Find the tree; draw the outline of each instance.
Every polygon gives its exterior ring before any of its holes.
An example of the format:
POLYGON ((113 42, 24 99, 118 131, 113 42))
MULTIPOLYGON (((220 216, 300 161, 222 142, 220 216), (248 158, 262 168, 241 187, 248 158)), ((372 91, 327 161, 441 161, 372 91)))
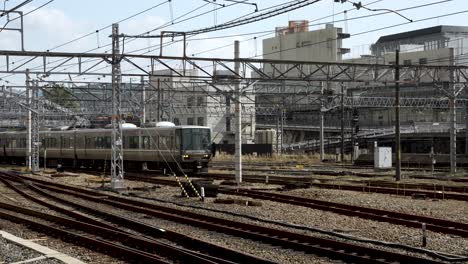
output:
POLYGON ((72 99, 75 99, 72 93, 72 91, 61 84, 54 84, 52 87, 48 88, 44 88, 44 97, 48 100, 52 102, 60 105, 66 108, 71 109, 75 109, 79 107, 79 105, 77 101, 72 99))

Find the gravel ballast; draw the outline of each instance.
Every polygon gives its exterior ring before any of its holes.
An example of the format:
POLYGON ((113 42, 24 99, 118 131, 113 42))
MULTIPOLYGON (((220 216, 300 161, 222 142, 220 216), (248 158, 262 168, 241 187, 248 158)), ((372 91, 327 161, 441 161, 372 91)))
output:
MULTIPOLYGON (((214 204, 212 198, 207 198, 205 204, 195 199, 180 198, 180 188, 162 186, 152 191, 144 192, 133 192, 137 195, 190 205, 201 206, 207 208, 227 211, 257 217, 332 231, 378 240, 408 245, 417 247, 421 245, 421 230, 407 227, 353 217, 296 206, 267 201, 261 201, 263 205, 259 207, 251 207, 234 204, 214 204)), ((399 197, 391 195, 311 188, 282 192, 288 194, 362 206, 442 218, 462 222, 467 222, 466 203, 448 200, 416 200, 406 197, 399 197)), ((255 242, 238 238, 234 238, 221 234, 157 219, 149 219, 136 215, 141 220, 165 228, 189 234, 193 234, 198 238, 222 245, 228 245, 236 249, 262 257, 285 263, 320 263, 327 260, 296 252, 291 255, 291 249, 279 254, 274 253, 279 249, 266 245, 260 245, 255 242), (289 257, 283 257, 287 253, 289 257)), ((449 253, 463 255, 468 255, 468 239, 428 231, 428 249, 449 253)), ((174 207, 218 217, 251 223, 253 221, 244 218, 221 213, 209 212, 202 210, 163 203, 163 205, 174 207)), ((79 177, 67 177, 52 179, 53 181, 93 188, 101 185, 86 182, 85 179, 93 176, 81 176, 79 177)), ((126 181, 126 187, 151 187, 152 184, 126 181)), ((290 230, 307 234, 318 235, 309 231, 304 231, 278 226, 274 227, 281 229, 290 230)), ((230 196, 220 195, 219 198, 240 198, 230 196)), ((267 226, 275 225, 271 224, 253 222, 267 226)), ((386 248, 386 250, 404 252, 400 250, 386 248)), ((254 186, 265 187, 270 187, 260 184, 254 186)), ((365 245, 371 247, 382 248, 379 246, 365 245)), ((239 199, 247 199, 243 197, 239 199)))

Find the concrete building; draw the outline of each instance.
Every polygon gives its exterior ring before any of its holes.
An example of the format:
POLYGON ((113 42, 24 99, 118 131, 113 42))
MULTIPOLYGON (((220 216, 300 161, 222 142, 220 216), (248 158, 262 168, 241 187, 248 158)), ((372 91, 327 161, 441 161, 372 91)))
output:
POLYGON ((288 27, 284 27, 276 28, 276 33, 275 37, 263 40, 263 59, 286 60, 292 60, 311 61, 326 62, 341 61, 342 55, 348 53, 349 49, 342 48, 342 39, 346 37, 341 28, 337 28, 330 24, 326 25, 326 28, 309 31, 309 26, 308 21, 289 21, 288 27))
MULTIPOLYGON (((468 27, 450 26, 440 26, 405 32, 380 37, 375 44, 371 45, 370 54, 347 60, 343 60, 341 55, 347 50, 342 48, 339 36, 340 30, 329 26, 323 30, 328 30, 329 34, 335 34, 336 43, 326 45, 331 35, 307 32, 303 30, 285 30, 282 36, 279 32, 275 38, 264 41, 264 53, 266 58, 289 60, 331 61, 352 63, 385 64, 395 64, 395 50, 400 49, 400 65, 467 65, 466 54, 468 50, 468 27), (316 45, 303 45, 305 33, 318 38, 312 41, 316 45), (283 52, 275 51, 280 45, 287 50, 283 52)), ((280 105, 285 102, 286 115, 284 119, 284 144, 318 139, 319 108, 316 102, 310 101, 317 98, 320 85, 312 84, 317 86, 311 96, 301 94, 302 100, 297 96, 289 96, 298 88, 285 82, 276 90, 285 92, 283 96, 259 97, 258 105, 266 105, 269 101, 280 105), (299 106, 310 104, 309 109, 299 110, 293 110, 299 106)), ((429 106, 425 109, 419 105, 417 109, 411 108, 402 108, 400 114, 402 127, 414 128, 419 133, 429 132, 434 123, 448 135, 449 109, 429 106)), ((379 108, 377 103, 372 107, 364 107, 356 105, 359 120, 358 124, 361 131, 391 129, 394 125, 394 108, 386 106, 379 108)), ((346 84, 347 96, 376 99, 394 97, 394 88, 391 83, 387 85, 365 84, 350 84, 346 84)), ((423 78, 417 86, 409 83, 401 85, 401 98, 413 98, 446 99, 447 95, 438 88, 428 82, 425 86, 423 78)), ((339 108, 325 112, 325 138, 331 140, 339 138, 340 118, 340 112, 339 108)), ((274 117, 258 116, 258 127, 262 129, 274 128, 274 117)), ((467 114, 465 109, 457 109, 456 115, 458 128, 464 128, 467 114)), ((353 109, 347 109, 345 115, 345 130, 350 131, 353 109)), ((333 97, 340 93, 337 87, 327 87, 328 93, 333 97)), ((468 93, 464 91, 458 97, 467 98, 468 93)), ((441 76, 441 80, 450 81, 450 76, 441 76)), ((273 89, 270 84, 267 88, 259 86, 259 90, 273 89)), ((427 81, 431 81, 428 76, 427 81)))
MULTIPOLYGON (((150 78, 150 86, 146 92, 146 122, 170 121, 178 125, 193 125, 208 126, 212 128, 212 141, 218 144, 234 144, 234 138, 234 104, 232 100, 233 92, 232 80, 220 73, 211 85, 190 78, 175 76, 173 72, 168 70, 154 71, 150 78)), ((243 143, 252 143, 255 133, 255 115, 250 110, 248 115, 243 115, 242 120, 242 138, 243 143)), ((188 76, 197 76, 197 70, 186 70, 188 76)), ((240 102, 246 103, 254 99, 243 97, 240 102)))
POLYGON ((376 56, 381 56, 387 53, 393 53, 398 47, 402 52, 411 51, 422 51, 437 50, 447 48, 454 48, 454 56, 458 56, 464 54, 468 51, 468 27, 460 26, 441 25, 432 27, 389 35, 380 37, 371 47, 372 54, 376 56))
MULTIPOLYGON (((343 55, 351 51, 343 46, 343 39, 350 36, 341 29, 328 23, 323 29, 310 30, 308 21, 289 21, 288 26, 276 28, 276 36, 263 40, 263 59, 286 60, 293 60, 323 62, 331 62, 342 61, 343 55)), ((322 83, 291 83, 287 82, 279 83, 264 83, 255 85, 257 107, 269 107, 278 108, 277 115, 257 115, 257 121, 258 127, 262 129, 279 128, 279 123, 290 124, 294 119, 311 124, 318 124, 318 120, 314 120, 316 116, 310 111, 318 111, 320 107, 317 103, 317 94, 319 94, 322 87, 322 83), (317 122, 310 123, 311 119, 317 122), (303 108, 307 109, 304 113, 303 108)), ((313 137, 318 134, 315 131, 307 134, 303 133, 298 134, 285 130, 284 132, 278 131, 277 136, 277 140, 286 143, 313 137)), ((326 94, 339 88, 335 84, 331 84, 327 87, 324 87, 326 94)), ((271 74, 275 70, 268 65, 264 65, 264 71, 271 74)), ((298 74, 298 70, 291 70, 286 74, 293 76, 298 74)))
MULTIPOLYGON (((353 63, 386 64, 395 64, 395 50, 400 49, 400 64, 404 66, 407 65, 468 65, 464 55, 468 50, 468 27, 452 26, 437 26, 380 37, 376 43, 371 46, 371 55, 360 56, 362 57, 344 61, 353 63)), ((409 108, 403 108, 401 111, 401 119, 402 125, 429 122, 445 123, 449 121, 449 114, 447 109, 440 109, 428 107, 427 109, 420 109, 416 110, 409 108)), ((385 108, 373 108, 371 109, 363 109, 359 112, 360 118, 359 122, 361 126, 375 128, 392 126, 395 118, 393 109, 385 108)), ((413 85, 402 85, 401 90, 401 97, 416 98, 445 98, 448 96, 432 85, 419 85, 416 87, 413 85)), ((372 86, 361 87, 355 86, 348 89, 348 96, 379 97, 390 97, 394 96, 394 87, 372 86)), ((457 122, 464 123, 465 112, 457 111, 457 122)), ((441 80, 449 81, 450 76, 441 76, 441 80)), ((466 97, 466 93, 462 93, 459 97, 466 97)))

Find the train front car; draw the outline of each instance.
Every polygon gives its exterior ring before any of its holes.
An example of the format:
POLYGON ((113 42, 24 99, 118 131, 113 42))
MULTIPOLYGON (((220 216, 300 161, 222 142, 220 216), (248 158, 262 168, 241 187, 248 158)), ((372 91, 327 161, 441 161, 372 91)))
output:
POLYGON ((176 129, 176 136, 177 140, 180 140, 180 155, 181 165, 184 170, 191 171, 196 174, 197 173, 204 173, 208 172, 208 164, 211 158, 211 129, 208 127, 187 126, 183 126, 176 129))

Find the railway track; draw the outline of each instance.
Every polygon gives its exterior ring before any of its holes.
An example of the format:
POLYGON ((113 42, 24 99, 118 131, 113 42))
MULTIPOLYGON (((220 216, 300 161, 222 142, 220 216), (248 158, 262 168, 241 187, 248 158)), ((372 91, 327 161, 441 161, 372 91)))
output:
POLYGON ((436 260, 432 260, 363 246, 357 244, 353 244, 312 236, 251 224, 217 218, 205 215, 134 200, 117 196, 104 197, 101 193, 81 188, 68 186, 23 176, 22 179, 33 182, 36 186, 53 192, 71 195, 82 199, 101 203, 122 209, 146 214, 152 216, 181 223, 235 236, 255 240, 274 245, 301 251, 353 263, 442 263, 436 260))
MULTIPOLYGON (((429 186, 409 184, 407 189, 407 184, 395 184, 396 188, 364 185, 338 184, 330 183, 320 183, 314 182, 314 179, 309 177, 295 177, 271 176, 243 175, 243 181, 255 183, 266 183, 282 185, 302 184, 319 188, 344 190, 374 193, 390 194, 404 196, 416 196, 414 195, 435 199, 451 199, 455 200, 468 201, 468 193, 449 192, 446 190, 457 190, 449 186, 434 185, 429 186)), ((220 180, 232 180, 235 176, 228 174, 210 174, 205 177, 220 180)), ((466 192, 466 186, 458 190, 466 192)))
MULTIPOLYGON (((314 199, 310 199, 301 197, 261 191, 247 190, 220 189, 219 192, 225 194, 249 197, 257 199, 269 200, 277 202, 286 203, 326 211, 330 211, 336 213, 351 216, 355 216, 368 219, 417 228, 421 228, 422 224, 425 223, 428 230, 441 233, 455 235, 463 237, 468 237, 468 224, 428 217, 402 213, 365 207, 337 203, 314 199)), ((176 181, 165 179, 144 177, 128 176, 127 179, 136 181, 141 180, 157 184, 177 186, 176 181)))
POLYGON ((329 211, 340 214, 351 216, 355 216, 367 219, 380 221, 417 228, 421 228, 422 224, 426 224, 427 229, 436 232, 464 237, 468 237, 468 224, 428 217, 402 213, 390 211, 350 205, 300 197, 275 193, 251 190, 224 190, 219 191, 222 193, 232 195, 236 195, 249 197, 257 199, 269 200, 273 201, 306 207, 325 211, 329 211))
MULTIPOLYGON (((239 263, 272 264, 272 262, 243 253, 215 245, 196 239, 181 234, 142 223, 128 218, 105 212, 89 206, 58 197, 51 193, 45 191, 39 187, 31 183, 27 187, 35 193, 81 210, 103 218, 113 223, 115 225, 110 225, 73 211, 57 209, 57 206, 26 192, 4 179, 0 178, 0 180, 22 196, 30 200, 74 218, 78 214, 80 219, 84 222, 91 222, 94 224, 86 231, 95 233, 104 232, 101 230, 95 230, 96 226, 109 230, 118 230, 119 235, 109 234, 113 237, 126 242, 132 241, 137 248, 149 251, 154 251, 176 261, 181 261, 184 263, 209 263, 232 264, 239 263), (149 236, 142 238, 141 240, 141 236, 124 231, 121 227, 138 231, 149 236), (183 248, 176 247, 161 242, 157 239, 163 239, 171 241, 185 247, 183 248), (184 249, 189 247, 191 250, 184 249), (125 233, 127 237, 123 236, 125 233)), ((99 199, 104 196, 100 195, 93 197, 99 199)))
POLYGON ((162 263, 171 263, 156 255, 124 245, 114 241, 103 238, 113 236, 123 240, 124 235, 128 238, 125 234, 84 223, 30 209, 5 203, 0 203, 0 217, 16 223, 21 223, 41 232, 54 236, 59 237, 66 241, 98 251, 107 254, 112 255, 117 258, 124 258, 128 261, 133 262, 162 263), (101 235, 104 237, 96 236, 95 234, 101 235), (19 214, 27 216, 28 217, 20 216, 19 214), (57 227, 58 224, 62 227, 57 227), (35 219, 41 219, 40 221, 35 219))

